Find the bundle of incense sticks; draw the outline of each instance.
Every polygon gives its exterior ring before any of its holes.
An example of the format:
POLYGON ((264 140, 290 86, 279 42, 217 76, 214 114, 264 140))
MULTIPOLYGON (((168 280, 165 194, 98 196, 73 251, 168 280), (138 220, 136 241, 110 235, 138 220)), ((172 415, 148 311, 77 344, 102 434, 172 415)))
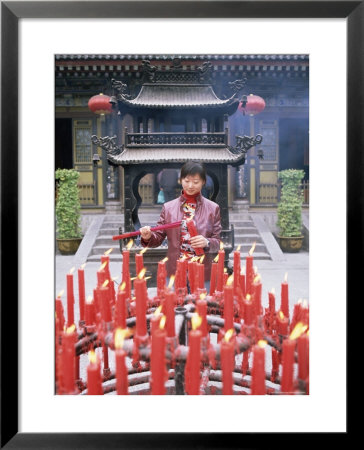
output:
MULTIPOLYGON (((162 225, 152 228, 151 227, 151 231, 157 231, 165 229, 174 228, 175 228, 181 225, 181 221, 177 221, 179 222, 175 222, 168 224, 162 225)), ((121 235, 117 235, 112 237, 113 240, 118 240, 135 236, 142 234, 141 233, 139 230, 137 231, 125 233, 121 235)))

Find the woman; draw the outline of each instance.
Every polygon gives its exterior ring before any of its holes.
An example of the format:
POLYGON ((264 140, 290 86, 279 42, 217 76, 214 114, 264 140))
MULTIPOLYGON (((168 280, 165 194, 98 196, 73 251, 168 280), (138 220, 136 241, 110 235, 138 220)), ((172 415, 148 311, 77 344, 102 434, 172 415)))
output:
POLYGON ((180 178, 183 190, 180 197, 164 204, 161 213, 158 225, 163 225, 181 220, 181 227, 158 231, 151 231, 149 226, 140 228, 141 236, 141 242, 144 247, 158 247, 167 236, 168 242, 168 259, 166 266, 168 277, 175 274, 178 259, 184 257, 190 259, 196 255, 195 250, 200 247, 206 255, 203 261, 205 268, 205 281, 210 279, 212 260, 219 249, 221 228, 220 213, 220 208, 217 204, 202 196, 201 191, 206 182, 206 171, 200 162, 190 162, 184 163, 180 173, 180 178), (197 236, 191 237, 187 229, 186 221, 192 219, 197 229, 197 236))

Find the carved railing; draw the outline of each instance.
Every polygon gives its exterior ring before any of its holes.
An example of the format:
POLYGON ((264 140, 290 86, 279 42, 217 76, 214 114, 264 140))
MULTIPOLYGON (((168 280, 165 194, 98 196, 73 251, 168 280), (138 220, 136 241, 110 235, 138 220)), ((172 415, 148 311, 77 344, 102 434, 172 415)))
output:
POLYGON ((208 133, 198 132, 164 132, 160 133, 125 133, 125 147, 143 147, 148 146, 153 147, 176 146, 216 146, 218 147, 227 145, 227 136, 225 132, 208 133))

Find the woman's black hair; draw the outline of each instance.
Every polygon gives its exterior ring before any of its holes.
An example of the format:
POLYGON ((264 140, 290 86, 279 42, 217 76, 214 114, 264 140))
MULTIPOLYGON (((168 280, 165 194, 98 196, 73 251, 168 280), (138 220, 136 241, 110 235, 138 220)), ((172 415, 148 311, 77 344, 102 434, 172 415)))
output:
POLYGON ((180 176, 181 179, 185 178, 189 175, 194 175, 198 174, 205 183, 206 183, 206 171, 202 164, 198 162, 192 161, 188 161, 183 165, 181 169, 180 176))

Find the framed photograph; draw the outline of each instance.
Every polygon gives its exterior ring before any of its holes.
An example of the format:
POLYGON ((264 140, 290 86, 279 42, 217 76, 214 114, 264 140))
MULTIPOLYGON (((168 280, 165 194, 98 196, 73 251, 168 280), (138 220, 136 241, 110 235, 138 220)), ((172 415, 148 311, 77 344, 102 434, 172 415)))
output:
POLYGON ((169 447, 227 448, 240 445, 252 446, 281 433, 340 433, 344 438, 347 434, 346 405, 346 317, 348 299, 359 291, 360 265, 351 261, 362 248, 362 181, 363 112, 360 99, 363 95, 363 1, 315 1, 152 1, 68 2, 1 2, 1 231, 1 448, 105 448, 120 448, 169 447), (247 396, 225 399, 215 396, 201 400, 185 396, 161 396, 158 400, 133 396, 117 404, 114 397, 54 396, 52 301, 54 286, 54 54, 170 54, 175 52, 182 54, 308 54, 310 58, 310 169, 312 177, 310 212, 310 302, 312 309, 310 328, 312 340, 313 376, 309 399, 303 403, 304 396, 267 396, 270 400, 247 396), (273 411, 278 411, 275 416, 263 422, 273 411), (292 417, 291 410, 297 411, 297 417, 292 417))

